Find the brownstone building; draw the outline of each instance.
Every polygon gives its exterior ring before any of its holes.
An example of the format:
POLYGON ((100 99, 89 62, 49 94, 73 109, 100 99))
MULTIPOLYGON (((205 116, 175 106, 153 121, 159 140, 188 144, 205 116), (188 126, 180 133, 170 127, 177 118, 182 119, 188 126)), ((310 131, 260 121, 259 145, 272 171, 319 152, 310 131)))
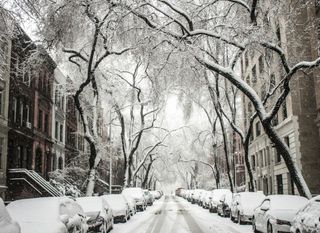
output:
POLYGON ((8 145, 8 155, 7 157, 8 169, 7 179, 8 191, 5 198, 9 201, 17 199, 44 196, 57 196, 62 195, 44 179, 51 167, 51 120, 52 98, 52 81, 55 64, 45 51, 37 47, 20 27, 15 25, 15 34, 12 43, 10 83, 9 106, 9 122, 8 145))

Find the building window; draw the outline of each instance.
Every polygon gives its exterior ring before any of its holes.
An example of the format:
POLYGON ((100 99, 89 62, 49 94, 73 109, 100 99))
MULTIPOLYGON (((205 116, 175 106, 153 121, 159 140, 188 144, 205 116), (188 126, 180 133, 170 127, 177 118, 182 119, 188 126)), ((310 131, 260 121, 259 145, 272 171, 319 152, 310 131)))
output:
POLYGON ((13 117, 13 122, 16 122, 17 118, 17 98, 15 97, 13 97, 12 113, 13 117))
POLYGON ((63 126, 64 125, 60 124, 60 142, 64 141, 63 140, 63 126))
POLYGON ((63 158, 61 157, 59 157, 58 162, 58 169, 62 170, 63 168, 63 158))
POLYGON ((276 154, 275 158, 276 156, 275 160, 276 164, 281 162, 281 154, 279 153, 278 152, 275 148, 275 156, 276 154))
POLYGON ((59 140, 58 139, 58 135, 59 135, 58 129, 59 131, 59 124, 57 120, 55 123, 55 139, 59 140))
POLYGON ((27 123, 30 123, 30 108, 28 104, 26 104, 25 109, 25 114, 26 118, 25 119, 27 123))
POLYGON ((289 136, 285 136, 287 137, 284 137, 284 140, 287 146, 290 148, 290 143, 289 136))
POLYGON ((45 123, 45 128, 44 129, 45 133, 48 133, 49 131, 49 118, 48 114, 45 114, 45 120, 44 125, 45 123))
POLYGON ((20 100, 20 124, 22 127, 23 123, 23 118, 24 114, 23 116, 24 112, 24 105, 22 100, 20 100))
POLYGON ((252 170, 254 171, 256 166, 255 155, 253 155, 251 156, 252 170))
POLYGON ((277 194, 284 194, 283 185, 283 180, 282 175, 278 175, 276 176, 277 186, 277 194))
POLYGON ((257 81, 257 78, 256 65, 252 68, 252 82, 254 85, 257 81))
POLYGON ((43 111, 41 110, 39 110, 38 121, 38 128, 41 132, 42 129, 43 123, 43 111))
POLYGON ((4 138, 0 138, 0 169, 1 169, 5 168, 3 166, 4 163, 3 158, 4 160, 3 155, 4 141, 4 138))
POLYGON ((0 115, 3 115, 3 103, 4 101, 3 100, 3 95, 4 97, 3 93, 4 92, 0 90, 0 115))
POLYGON ((285 120, 288 116, 287 109, 287 105, 285 100, 282 105, 282 112, 283 120, 285 120))
POLYGON ((264 70, 264 65, 263 56, 260 56, 259 59, 259 71, 261 74, 264 70))
POLYGON ((256 125, 256 137, 260 136, 261 134, 261 126, 260 122, 257 122, 256 125))

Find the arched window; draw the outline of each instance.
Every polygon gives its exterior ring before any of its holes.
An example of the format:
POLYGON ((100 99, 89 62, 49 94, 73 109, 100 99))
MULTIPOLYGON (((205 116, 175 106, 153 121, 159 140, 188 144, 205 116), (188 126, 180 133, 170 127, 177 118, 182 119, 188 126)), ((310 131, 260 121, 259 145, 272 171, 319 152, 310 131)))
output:
POLYGON ((59 170, 63 169, 63 158, 61 157, 59 157, 58 162, 58 169, 61 169, 59 170))
POLYGON ((35 171, 41 174, 42 172, 42 150, 39 148, 36 149, 35 164, 35 171))

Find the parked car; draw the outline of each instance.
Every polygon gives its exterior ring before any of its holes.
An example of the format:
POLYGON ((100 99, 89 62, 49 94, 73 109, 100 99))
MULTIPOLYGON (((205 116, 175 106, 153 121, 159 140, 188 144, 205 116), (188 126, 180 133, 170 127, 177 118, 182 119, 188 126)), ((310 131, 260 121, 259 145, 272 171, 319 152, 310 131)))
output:
POLYGON ((308 203, 308 199, 300 196, 290 195, 270 195, 265 198, 262 202, 260 206, 256 208, 254 212, 254 216, 252 221, 253 231, 256 232, 270 233, 279 232, 290 232, 291 224, 295 215, 298 211, 298 210, 304 206, 308 203))
POLYGON ((135 215, 137 211, 136 204, 136 203, 133 197, 129 196, 124 196, 127 201, 129 205, 130 213, 131 216, 135 215))
POLYGON ((213 194, 212 191, 207 191, 205 196, 204 196, 202 200, 202 204, 203 208, 208 209, 209 209, 210 205, 210 203, 212 199, 213 194))
POLYGON ((73 200, 67 197, 44 197, 40 198, 36 198, 19 200, 11 202, 6 208, 13 219, 18 222, 21 228, 21 233, 83 233, 87 232, 88 228, 86 221, 86 217, 83 210, 80 205, 73 200))
POLYGON ((150 192, 153 196, 155 200, 156 200, 160 199, 162 195, 161 194, 159 191, 150 191, 150 192))
POLYGON ((238 193, 234 194, 230 209, 231 209, 230 217, 232 221, 236 221, 240 224, 247 223, 251 223, 253 218, 254 210, 261 204, 265 197, 265 195, 261 192, 240 192, 242 193, 238 193))
POLYGON ((201 193, 205 191, 205 190, 200 189, 196 189, 195 191, 194 189, 191 195, 191 203, 194 204, 198 203, 200 200, 201 193))
POLYGON ((299 211, 296 215, 292 223, 292 228, 291 226, 290 232, 295 233, 316 233, 320 232, 320 195, 313 198, 301 209, 299 211))
POLYGON ((18 223, 14 221, 13 221, 6 208, 5 207, 3 200, 0 197, 0 226, 1 232, 16 233, 20 233, 20 227, 18 223))
POLYGON ((154 199, 152 195, 149 190, 143 190, 147 205, 149 206, 153 205, 154 199))
POLYGON ((81 206, 84 211, 84 212, 87 217, 87 221, 89 229, 88 228, 89 232, 94 231, 92 232, 97 232, 106 233, 113 228, 113 220, 112 209, 104 199, 96 196, 92 196, 94 197, 81 197, 76 199, 76 202, 81 206))
POLYGON ((143 190, 140 188, 125 188, 122 192, 123 195, 125 196, 129 196, 133 197, 136 203, 136 206, 137 210, 143 211, 145 210, 147 205, 146 200, 144 196, 143 190))
POLYGON ((216 213, 217 211, 218 204, 220 203, 220 200, 223 195, 232 192, 228 189, 216 189, 212 191, 212 198, 210 202, 209 212, 210 211, 212 213, 216 213))
POLYGON ((219 216, 225 217, 229 217, 230 215, 230 208, 232 200, 232 192, 230 191, 231 192, 227 192, 221 196, 219 202, 217 206, 217 212, 219 216))
POLYGON ((105 195, 101 196, 109 205, 111 207, 114 221, 115 223, 122 222, 127 222, 130 218, 130 210, 128 202, 122 194, 111 194, 109 195, 105 195))

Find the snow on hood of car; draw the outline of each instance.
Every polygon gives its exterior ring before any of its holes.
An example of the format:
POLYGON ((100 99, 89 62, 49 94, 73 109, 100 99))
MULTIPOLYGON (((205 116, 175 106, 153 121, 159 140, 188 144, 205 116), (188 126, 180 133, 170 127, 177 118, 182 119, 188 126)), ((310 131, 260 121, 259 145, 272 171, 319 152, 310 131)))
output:
POLYGON ((274 217, 276 219, 288 221, 292 222, 292 221, 294 218, 297 211, 295 210, 289 210, 273 209, 268 211, 268 215, 274 217))
POLYGON ((99 197, 79 197, 81 198, 76 198, 76 202, 82 207, 85 213, 94 212, 100 212, 103 210, 103 206, 102 199, 99 197))
POLYGON ((121 210, 125 210, 127 208, 126 201, 122 195, 120 194, 112 194, 110 195, 104 195, 102 196, 107 202, 111 208, 112 208, 113 212, 121 210))
POLYGON ((126 196, 130 196, 134 198, 137 198, 142 199, 144 195, 143 192, 144 191, 140 188, 125 188, 122 192, 122 194, 126 196))
POLYGON ((21 228, 21 233, 67 233, 67 230, 64 224, 59 222, 53 223, 35 222, 20 222, 21 228))

